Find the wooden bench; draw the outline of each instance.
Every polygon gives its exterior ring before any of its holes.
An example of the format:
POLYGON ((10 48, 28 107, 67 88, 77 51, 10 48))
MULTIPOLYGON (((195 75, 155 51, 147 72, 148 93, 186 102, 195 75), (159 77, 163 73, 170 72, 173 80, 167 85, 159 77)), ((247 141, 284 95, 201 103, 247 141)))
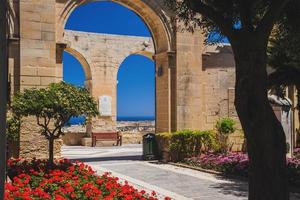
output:
POLYGON ((121 132, 93 132, 92 135, 92 147, 95 147, 96 145, 97 140, 102 141, 116 141, 116 146, 122 146, 122 137, 120 133, 121 132))

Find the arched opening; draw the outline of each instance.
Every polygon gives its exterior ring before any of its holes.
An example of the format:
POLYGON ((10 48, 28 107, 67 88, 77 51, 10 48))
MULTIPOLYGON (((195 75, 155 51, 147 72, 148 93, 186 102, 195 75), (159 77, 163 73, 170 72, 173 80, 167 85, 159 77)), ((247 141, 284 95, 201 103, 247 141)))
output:
MULTIPOLYGON (((88 89, 86 84, 88 79, 90 78, 90 72, 88 69, 88 67, 84 61, 82 56, 75 51, 70 49, 67 49, 63 54, 63 81, 75 85, 79 87, 85 87, 88 89)), ((84 120, 84 116, 81 117, 71 118, 67 124, 66 123, 66 127, 73 125, 79 125, 83 124, 84 120)), ((85 129, 83 129, 82 132, 85 132, 85 129)))
POLYGON ((68 83, 70 83, 77 86, 84 87, 84 83, 86 79, 86 75, 84 71, 83 67, 80 61, 75 57, 71 54, 66 51, 65 50, 63 57, 63 80, 68 83), (77 78, 72 78, 75 77, 77 78))
MULTIPOLYGON (((130 103, 131 115, 124 117, 138 117, 138 120, 146 120, 151 121, 151 132, 155 132, 156 98, 155 78, 156 64, 154 60, 154 52, 161 51, 164 53, 169 49, 169 39, 159 42, 166 34, 161 35, 158 39, 154 38, 155 33, 150 30, 154 29, 158 33, 166 29, 160 29, 157 20, 156 27, 151 28, 148 21, 143 21, 144 18, 135 12, 135 9, 129 9, 121 4, 110 2, 91 2, 87 4, 81 4, 74 9, 69 10, 73 14, 69 14, 65 23, 65 27, 62 44, 66 46, 65 50, 77 58, 84 70, 87 79, 93 87, 91 93, 98 102, 100 114, 100 116, 93 120, 93 127, 88 127, 88 132, 109 132, 118 130, 117 121, 118 116, 122 114, 118 111, 122 111, 121 105, 123 104, 123 111, 130 103), (144 85, 144 89, 138 90, 144 94, 144 100, 140 100, 139 110, 135 110, 137 104, 121 98, 117 95, 118 88, 117 79, 118 72, 121 65, 125 72, 125 79, 130 77, 131 71, 136 72, 137 82, 127 88, 131 89, 134 85, 139 86, 144 85), (101 99, 108 96, 111 102, 107 106, 111 107, 108 113, 102 113, 101 99), (145 85, 136 68, 136 65, 140 65, 141 73, 150 81, 145 85), (128 69, 122 66, 127 63, 135 64, 128 69), (146 107, 148 110, 140 110, 146 107)), ((133 91, 126 90, 127 96, 133 91)), ((139 143, 143 140, 141 135, 139 143)))
POLYGON ((118 121, 129 121, 134 122, 127 125, 123 123, 119 128, 126 129, 126 131, 130 131, 153 132, 155 128, 155 114, 156 110, 155 105, 155 68, 153 60, 148 58, 147 56, 135 54, 136 55, 131 55, 124 60, 119 69, 117 78, 118 82, 117 89, 117 115, 118 121), (139 126, 139 130, 134 126, 139 126))
MULTIPOLYGON (((141 0, 114 0, 109 2, 114 2, 124 6, 138 15, 142 19, 149 29, 151 34, 152 34, 155 46, 155 50, 157 54, 173 50, 175 46, 175 41, 172 24, 170 20, 166 15, 165 11, 166 10, 159 2, 153 1, 145 2, 141 0)), ((56 2, 57 13, 56 17, 57 25, 57 41, 63 41, 64 31, 66 24, 74 10, 83 5, 88 4, 92 2, 97 2, 100 0, 84 0, 80 1, 68 0, 65 0, 56 2)), ((107 2, 109 1, 100 1, 103 2, 107 2)))

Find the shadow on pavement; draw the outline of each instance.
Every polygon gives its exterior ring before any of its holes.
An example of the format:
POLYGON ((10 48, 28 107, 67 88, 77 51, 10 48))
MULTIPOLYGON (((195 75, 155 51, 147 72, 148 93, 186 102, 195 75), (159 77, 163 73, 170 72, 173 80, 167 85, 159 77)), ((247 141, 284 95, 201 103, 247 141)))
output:
MULTIPOLYGON (((231 195, 239 197, 245 197, 246 200, 248 196, 248 187, 247 182, 242 181, 233 179, 226 179, 232 182, 228 183, 218 183, 211 186, 211 188, 217 189, 219 192, 225 195, 231 195)), ((295 191, 291 190, 290 199, 291 200, 300 200, 300 195, 298 192, 300 191, 295 191)), ((224 180, 224 177, 223 178, 224 180)))
POLYGON ((104 157, 87 158, 80 158, 72 159, 68 159, 72 162, 78 161, 82 162, 86 162, 86 163, 90 162, 107 161, 135 161, 142 160, 142 156, 138 155, 135 155, 131 156, 120 156, 104 157))
MULTIPOLYGON (((212 185, 211 188, 217 189, 219 192, 225 195, 231 195, 239 197, 248 197, 248 187, 247 183, 239 180, 227 179, 231 182, 225 183, 217 183, 212 185)), ((223 178, 224 180, 224 177, 223 178)))

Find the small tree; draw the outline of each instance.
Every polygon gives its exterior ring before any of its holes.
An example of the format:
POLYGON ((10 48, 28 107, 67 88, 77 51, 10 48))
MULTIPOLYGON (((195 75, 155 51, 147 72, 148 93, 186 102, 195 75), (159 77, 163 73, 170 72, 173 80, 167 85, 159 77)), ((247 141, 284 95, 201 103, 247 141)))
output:
POLYGON ((44 135, 49 142, 49 163, 52 164, 54 159, 53 151, 54 149, 54 141, 60 137, 63 134, 62 129, 66 123, 70 120, 71 117, 85 116, 87 120, 89 120, 98 114, 97 104, 86 89, 77 87, 63 82, 50 84, 48 88, 38 89, 27 89, 22 93, 17 94, 14 98, 12 105, 13 112, 18 116, 22 117, 31 116, 35 116, 38 124, 41 128, 41 134, 44 135))

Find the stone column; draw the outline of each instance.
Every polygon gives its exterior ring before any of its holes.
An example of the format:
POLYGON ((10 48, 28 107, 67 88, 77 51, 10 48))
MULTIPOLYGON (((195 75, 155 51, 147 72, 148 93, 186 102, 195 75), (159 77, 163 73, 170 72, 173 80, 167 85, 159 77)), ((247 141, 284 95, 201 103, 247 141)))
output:
MULTIPOLYGON (((20 90, 34 87, 38 88, 42 87, 46 87, 49 83, 56 82, 61 79, 61 73, 57 71, 56 62, 56 52, 55 29, 55 0, 45 0, 41 1, 33 0, 20 0, 20 90)), ((20 137, 20 157, 29 158, 35 157, 40 158, 44 158, 48 157, 48 141, 41 136, 34 119, 30 118, 25 118, 23 121, 20 137)), ((60 145, 56 145, 56 156, 61 156, 57 153, 60 152, 60 145)))
POLYGON ((56 53, 55 30, 55 0, 45 0, 41 1, 31 0, 20 0, 20 55, 21 59, 20 63, 21 67, 20 74, 21 80, 21 90, 25 88, 46 86, 50 83, 56 81, 57 74, 56 65, 56 53))
MULTIPOLYGON (((299 110, 297 109, 295 109, 293 111, 293 131, 294 135, 293 136, 293 140, 294 146, 298 145, 296 144, 299 139, 298 137, 297 139, 297 131, 300 131, 299 116, 299 110)), ((288 96, 290 100, 291 98, 292 103, 294 108, 297 106, 298 100, 297 91, 295 86, 290 86, 288 89, 288 96)))
POLYGON ((156 65, 156 132, 160 133, 163 132, 170 132, 176 130, 176 70, 176 54, 173 52, 162 52, 164 53, 159 53, 154 56, 154 58, 156 65))
POLYGON ((117 114, 117 83, 116 76, 119 65, 120 64, 116 64, 108 62, 101 62, 97 63, 92 63, 94 64, 93 68, 95 69, 93 73, 92 87, 92 94, 97 102, 99 107, 100 115, 93 120, 93 124, 92 131, 115 131, 117 126, 116 122, 117 114), (103 113, 103 109, 101 111, 100 98, 106 96, 110 102, 106 105, 107 109, 110 105, 111 112, 107 114, 103 113))
POLYGON ((176 51, 177 55, 176 64, 176 115, 177 123, 176 130, 189 129, 201 129, 203 126, 204 119, 203 115, 204 111, 204 99, 203 84, 204 86, 202 75, 203 75, 202 68, 202 55, 204 38, 200 31, 195 31, 194 34, 187 32, 177 32, 177 42, 176 51))

